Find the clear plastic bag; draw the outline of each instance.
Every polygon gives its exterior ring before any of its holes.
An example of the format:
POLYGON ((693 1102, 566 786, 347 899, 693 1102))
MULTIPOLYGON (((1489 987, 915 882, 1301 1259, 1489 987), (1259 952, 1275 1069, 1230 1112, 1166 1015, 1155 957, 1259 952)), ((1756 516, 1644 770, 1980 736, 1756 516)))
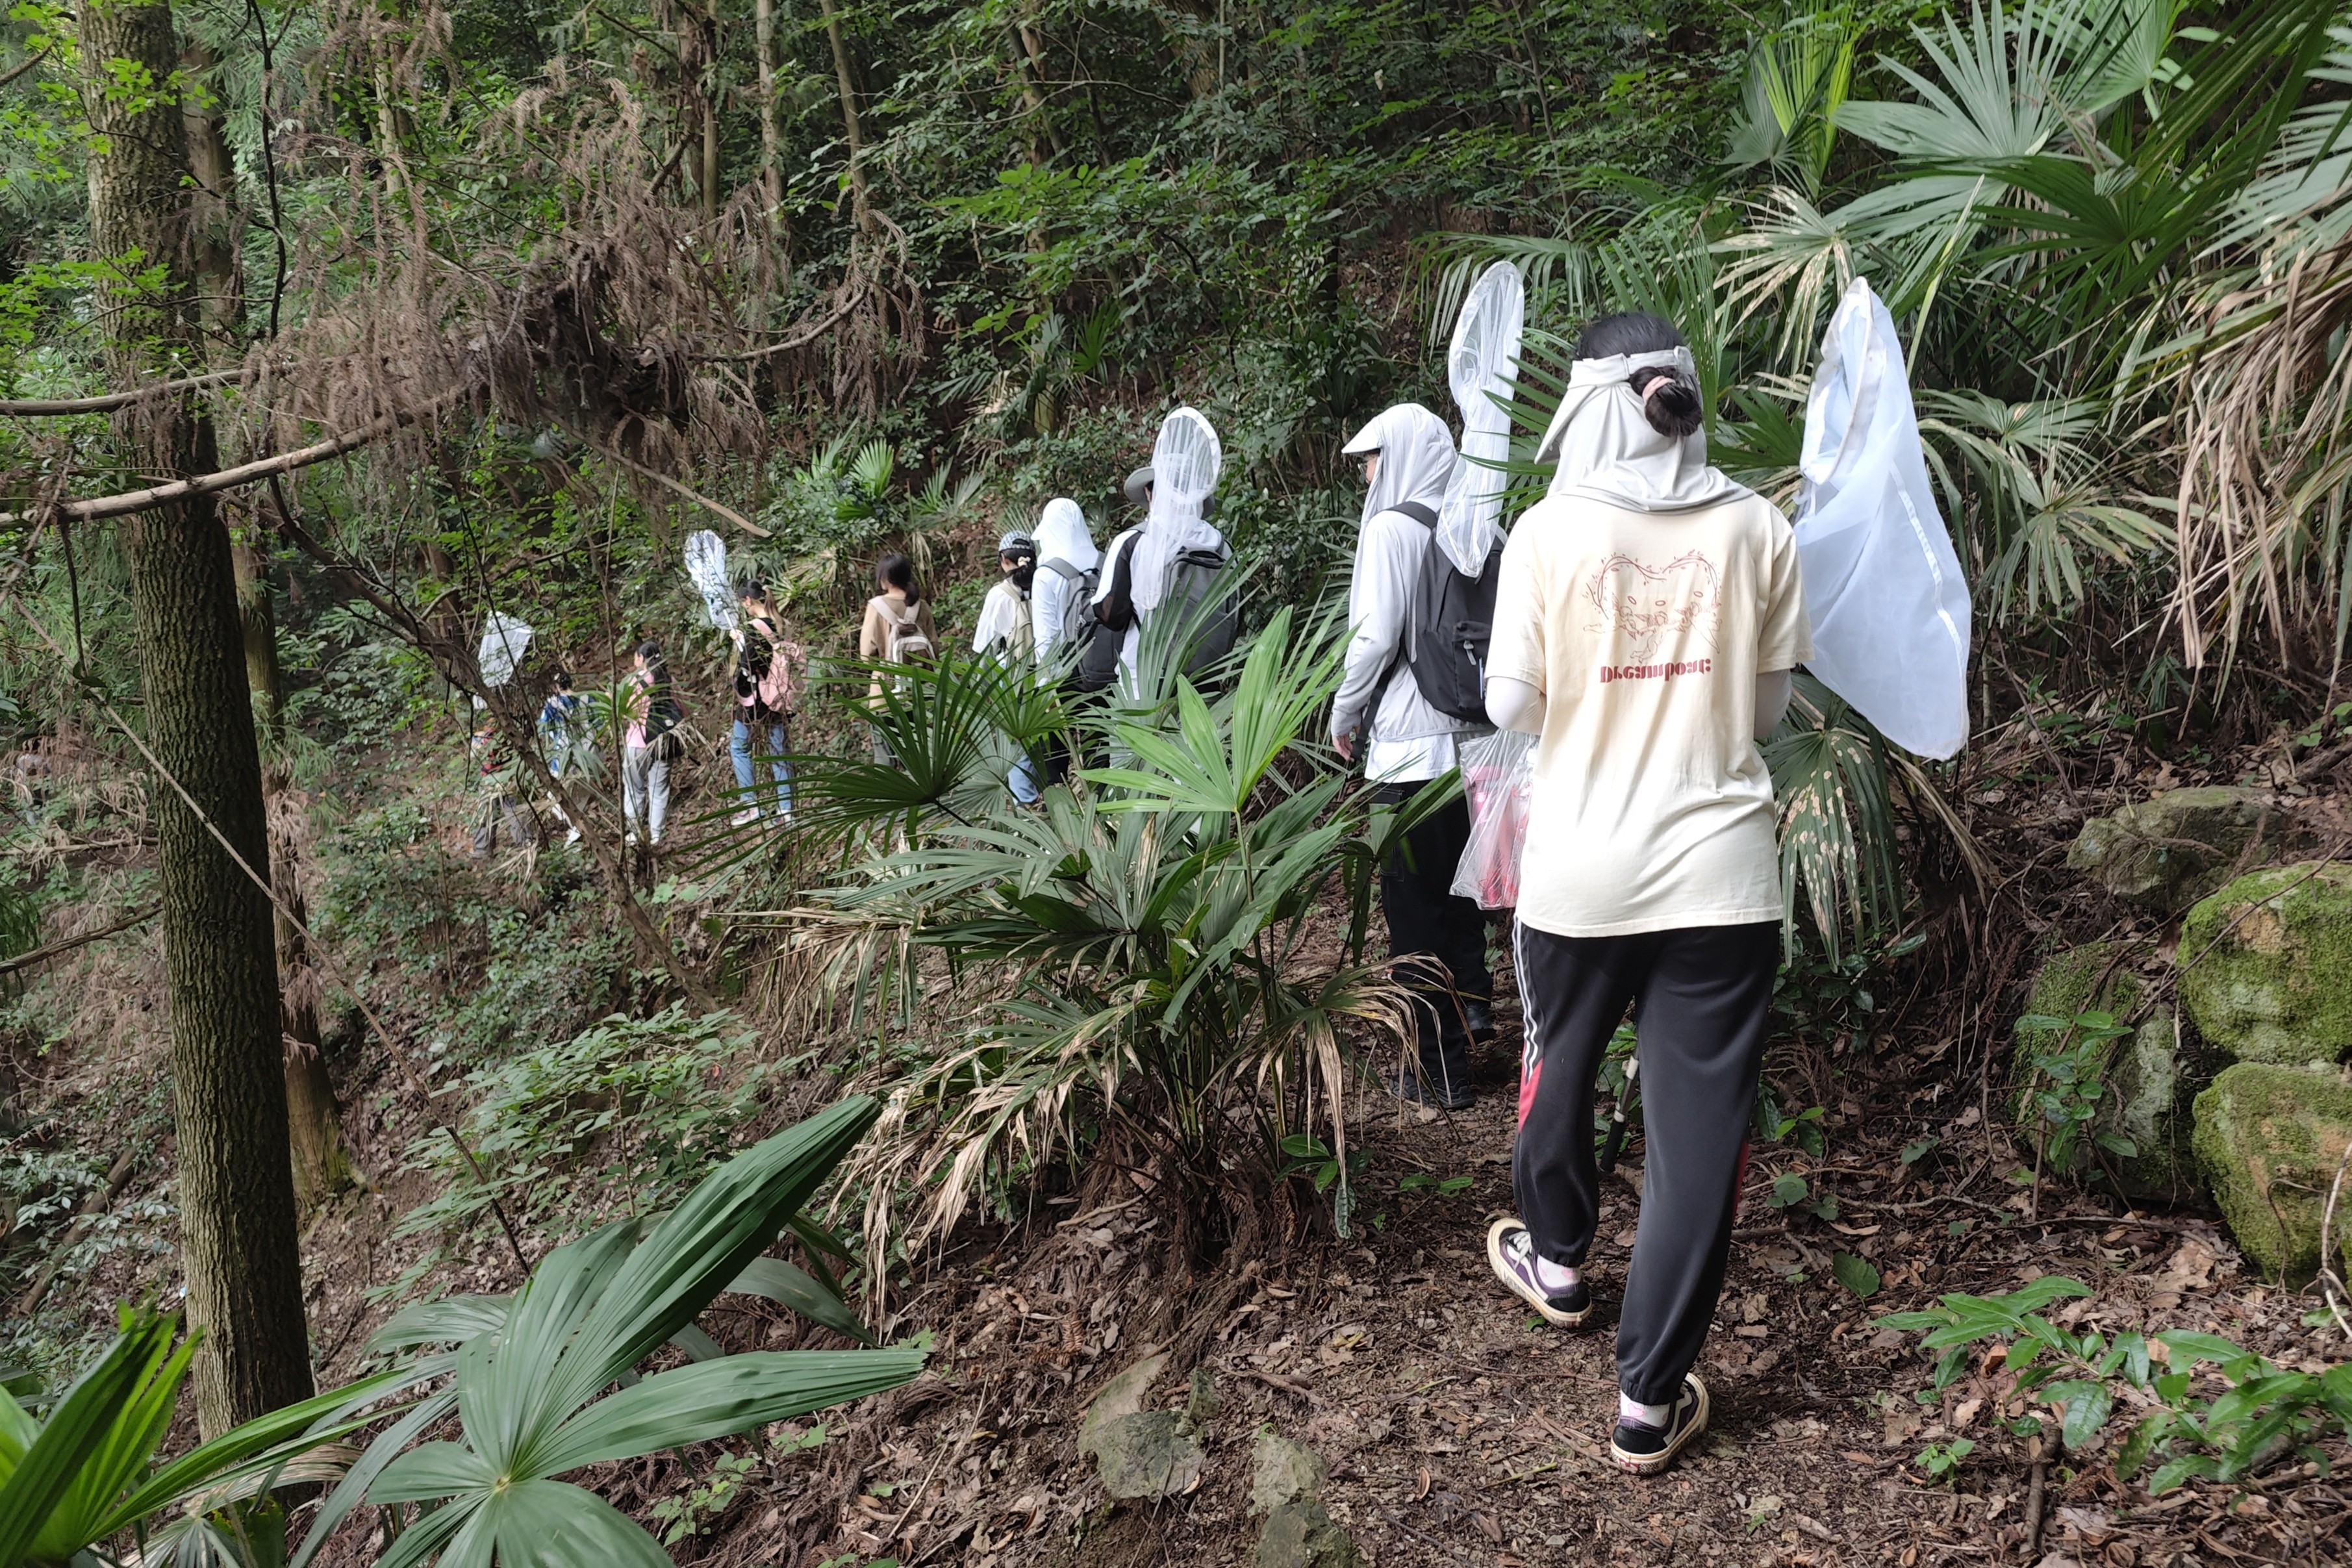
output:
POLYGON ((1507 729, 1463 742, 1461 749, 1461 770, 1471 818, 1470 833, 1450 889, 1454 896, 1472 898, 1485 910, 1515 908, 1519 891, 1521 858, 1530 805, 1537 736, 1507 729))
POLYGON ((1890 741, 1924 757, 1948 759, 1965 746, 1970 728, 1965 690, 1972 611, 1966 582, 1931 487, 1895 322, 1864 279, 1855 279, 1829 324, 1809 403, 1801 466, 1805 481, 1793 523, 1811 627, 1811 672, 1874 722, 1890 741))

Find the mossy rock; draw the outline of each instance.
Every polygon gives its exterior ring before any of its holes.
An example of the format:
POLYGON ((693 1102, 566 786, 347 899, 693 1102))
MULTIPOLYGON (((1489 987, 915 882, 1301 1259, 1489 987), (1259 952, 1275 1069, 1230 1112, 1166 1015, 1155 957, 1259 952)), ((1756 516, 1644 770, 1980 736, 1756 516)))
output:
POLYGON ((2116 895, 2170 913, 2220 889, 2259 837, 2269 852, 2256 851, 2265 862, 2292 852, 2292 824, 2269 795, 2232 785, 2168 790, 2084 824, 2068 856, 2069 868, 2090 875, 2116 895))
MULTIPOLYGON (((2173 1007, 2160 1005, 2134 1033, 2109 1043, 2101 1072, 2106 1089, 2090 1135, 2116 1135, 2134 1146, 2128 1156, 2102 1146, 2083 1173, 2107 1175, 2129 1197, 2173 1203, 2188 1198, 2198 1183, 2190 1134, 2191 1103, 2208 1076, 2173 1007)), ((2126 1017, 2143 1002, 2147 986, 2138 973, 2123 965, 2124 943, 2103 942, 2065 950, 2048 958, 2037 974, 2026 1015, 2071 1019, 2091 1010, 2126 1017)), ((2042 1113, 2033 1098, 2042 1082, 2035 1069, 2035 1056, 2057 1044, 2058 1033, 2019 1023, 2011 1075, 2011 1116, 2021 1154, 2032 1158, 2041 1134, 2042 1113)))
MULTIPOLYGON (((2241 1062, 2225 1068, 2194 1101, 2194 1147, 2211 1191, 2242 1252, 2266 1277, 2299 1286, 2315 1275, 2320 1260, 2320 1233, 2326 1198, 2352 1135, 2352 1082, 2327 1069, 2241 1062)), ((2345 1229, 2352 1225, 2352 1194, 2337 1205, 2336 1248, 2341 1252, 2345 1229)))
POLYGON ((2326 863, 2269 868, 2242 877, 2196 905, 2185 920, 2178 949, 2182 1002, 2206 1042, 2237 1061, 2293 1065, 2333 1065, 2352 1054, 2352 864, 2326 863))

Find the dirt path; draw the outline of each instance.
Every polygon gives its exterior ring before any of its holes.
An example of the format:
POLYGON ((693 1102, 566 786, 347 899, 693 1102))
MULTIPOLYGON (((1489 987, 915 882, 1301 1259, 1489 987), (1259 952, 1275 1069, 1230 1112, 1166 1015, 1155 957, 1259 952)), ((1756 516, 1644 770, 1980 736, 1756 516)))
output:
MULTIPOLYGON (((1508 1209, 1509 1100, 1492 1091, 1467 1115, 1379 1126, 1355 1237, 1244 1281, 1201 1358, 1223 1404, 1208 1424, 1202 1482, 1189 1495, 1156 1504, 1110 1503, 1074 1445, 1085 1400, 1144 1351, 1120 1326, 1153 1316, 1155 1237, 1139 1206, 1067 1219, 1016 1266, 997 1257, 941 1273, 913 1315, 939 1331, 949 1376, 904 1417, 876 1422, 830 1553, 986 1567, 1250 1563, 1259 1529, 1247 1506, 1253 1442, 1262 1426, 1313 1446, 1331 1467, 1325 1500, 1373 1563, 2006 1563, 2134 1564, 2352 1562, 2345 1492, 2328 1479, 2283 1469, 2254 1493, 2192 1486, 2157 1502, 2115 1483, 2104 1452, 2046 1474, 2038 1531, 2029 1542, 2032 1473, 2024 1441, 2001 1427, 2000 1376, 1971 1376, 1924 1406, 1929 1367, 1904 1337, 1871 1321, 1952 1289, 1995 1294, 2043 1269, 2093 1282, 2098 1294, 2068 1312, 2074 1323, 2208 1328, 2289 1364, 2336 1350, 2299 1321, 2309 1302, 2248 1285, 2226 1240, 2194 1215, 2111 1224, 2089 1203, 2048 1223, 2000 1223, 1923 1183, 1877 1203, 1895 1158, 1841 1138, 1823 1165, 1844 1170, 1843 1226, 1754 1205, 1783 1152, 1761 1160, 1715 1331, 1700 1365, 1716 1401, 1711 1437, 1673 1474, 1645 1482, 1620 1475, 1598 1458, 1613 1411, 1612 1322, 1638 1201, 1630 1185, 1612 1185, 1594 1259, 1602 1308, 1596 1329, 1570 1335, 1539 1325, 1489 1277, 1481 1249, 1486 1217, 1508 1209), (1829 1276, 1832 1247, 1873 1257, 1886 1283, 1866 1306, 1829 1276), (1949 1484, 1930 1484, 1912 1460, 1925 1444, 1960 1435, 1977 1443, 1949 1484), (1397 1188, 1416 1169, 1470 1183, 1454 1194, 1397 1188)), ((731 1536, 709 1562, 804 1563, 756 1529, 731 1536)), ((1146 1407, 1183 1402, 1182 1367, 1164 1376, 1146 1407)), ((1956 1125, 1956 1161, 1996 1152, 1956 1125)))

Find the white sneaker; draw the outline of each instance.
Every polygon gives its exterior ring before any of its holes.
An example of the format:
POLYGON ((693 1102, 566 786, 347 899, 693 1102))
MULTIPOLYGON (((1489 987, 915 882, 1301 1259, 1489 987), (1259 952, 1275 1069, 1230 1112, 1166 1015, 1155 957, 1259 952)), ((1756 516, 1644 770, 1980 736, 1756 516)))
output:
POLYGON ((638 842, 638 835, 633 828, 625 833, 625 846, 635 847, 638 842))
POLYGON ((581 831, 575 826, 569 829, 563 840, 566 846, 576 844, 582 837, 581 831))
POLYGON ((794 824, 794 815, 792 809, 784 808, 776 813, 775 819, 781 826, 788 827, 794 824))
POLYGON ((733 815, 730 820, 730 826, 738 827, 748 826, 758 821, 761 815, 757 806, 746 808, 733 815))

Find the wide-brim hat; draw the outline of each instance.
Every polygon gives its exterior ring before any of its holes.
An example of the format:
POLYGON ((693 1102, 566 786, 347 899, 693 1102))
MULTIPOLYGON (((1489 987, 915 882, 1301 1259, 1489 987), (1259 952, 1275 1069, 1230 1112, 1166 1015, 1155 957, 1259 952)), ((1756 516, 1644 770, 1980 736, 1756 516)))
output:
POLYGON ((1137 468, 1128 475, 1123 484, 1123 493, 1130 503, 1139 507, 1148 504, 1150 490, 1155 480, 1154 469, 1150 464, 1137 468))

